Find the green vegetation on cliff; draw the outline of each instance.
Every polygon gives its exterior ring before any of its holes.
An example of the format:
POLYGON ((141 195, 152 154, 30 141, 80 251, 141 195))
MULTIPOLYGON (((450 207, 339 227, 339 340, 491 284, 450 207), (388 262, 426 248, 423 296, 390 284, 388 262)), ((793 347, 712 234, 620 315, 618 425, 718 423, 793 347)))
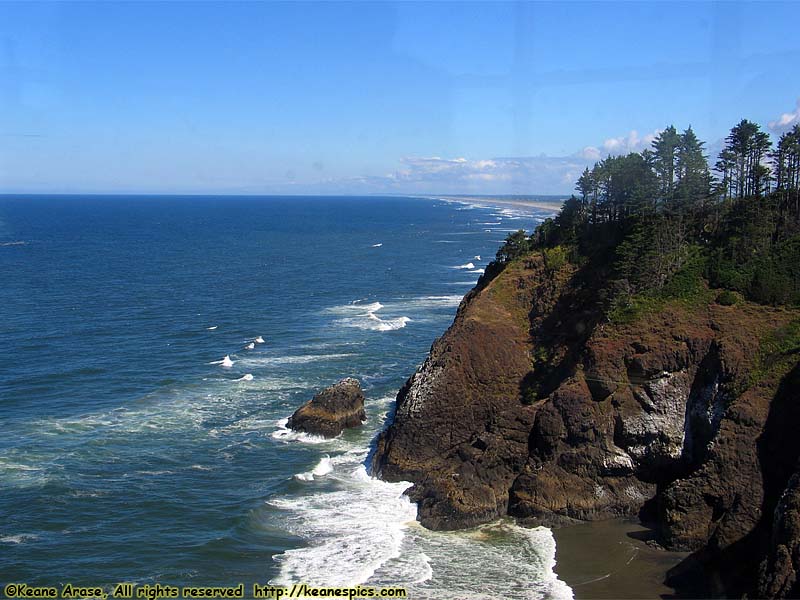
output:
POLYGON ((650 150, 605 158, 583 172, 576 185, 577 194, 566 200, 559 215, 542 223, 530 237, 520 230, 510 235, 487 274, 498 273, 506 263, 532 251, 541 252, 549 271, 557 270, 566 260, 580 266, 591 264, 602 284, 598 294, 604 314, 612 321, 629 320, 672 299, 689 302, 718 297, 724 305, 734 305, 738 294, 749 300, 770 305, 800 305, 800 125, 781 136, 774 150, 769 136, 754 123, 743 120, 732 129, 712 173, 701 143, 690 127, 681 134, 671 125, 656 137, 650 150))

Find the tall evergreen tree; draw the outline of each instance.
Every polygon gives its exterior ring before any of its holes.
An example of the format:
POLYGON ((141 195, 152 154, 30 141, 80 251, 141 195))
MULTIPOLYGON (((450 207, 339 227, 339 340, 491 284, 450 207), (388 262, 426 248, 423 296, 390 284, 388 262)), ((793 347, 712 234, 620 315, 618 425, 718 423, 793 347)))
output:
POLYGON ((656 137, 652 143, 653 153, 653 165, 657 175, 661 184, 661 194, 664 202, 672 201, 674 189, 678 150, 680 146, 681 139, 674 126, 670 125, 656 137))
POLYGON ((704 143, 699 140, 690 125, 680 136, 680 141, 676 155, 676 196, 679 206, 684 208, 705 203, 710 194, 710 185, 711 179, 707 160, 704 154, 704 143))
POLYGON ((781 191, 800 189, 800 124, 794 126, 792 130, 783 134, 780 138, 776 149, 772 155, 775 166, 775 172, 776 188, 781 191))
POLYGON ((756 123, 744 119, 734 127, 726 138, 725 157, 727 170, 732 171, 729 181, 730 194, 734 197, 739 198, 754 196, 759 196, 768 191, 770 170, 761 162, 767 157, 771 144, 768 134, 762 131, 756 123))

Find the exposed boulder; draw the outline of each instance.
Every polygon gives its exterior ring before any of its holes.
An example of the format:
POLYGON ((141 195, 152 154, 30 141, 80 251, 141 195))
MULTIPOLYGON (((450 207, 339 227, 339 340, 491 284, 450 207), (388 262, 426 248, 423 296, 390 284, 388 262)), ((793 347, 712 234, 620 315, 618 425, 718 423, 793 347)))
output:
POLYGON ((366 418, 364 406, 364 395, 358 380, 351 378, 346 378, 320 392, 298 409, 288 420, 287 427, 293 430, 326 437, 334 437, 338 435, 346 428, 359 427, 366 418))

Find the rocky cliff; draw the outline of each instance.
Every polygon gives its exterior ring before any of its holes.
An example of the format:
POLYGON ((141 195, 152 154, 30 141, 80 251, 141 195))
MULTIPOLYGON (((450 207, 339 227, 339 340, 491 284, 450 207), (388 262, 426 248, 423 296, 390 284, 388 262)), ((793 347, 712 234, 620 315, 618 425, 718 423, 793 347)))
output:
POLYGON ((609 324, 600 311, 590 266, 580 271, 569 265, 551 273, 537 255, 511 263, 493 279, 488 276, 463 300, 452 327, 433 344, 429 357, 399 393, 394 422, 379 438, 372 469, 387 480, 412 480, 411 497, 418 502, 420 523, 435 530, 468 527, 508 514, 529 523, 550 525, 636 514, 654 523, 658 541, 666 547, 696 552, 669 576, 678 588, 703 570, 716 574, 706 580, 708 594, 797 595, 796 573, 800 567, 800 374, 796 356, 782 354, 781 338, 796 325, 799 312, 745 303, 723 307, 710 300, 665 302, 625 324, 609 324))

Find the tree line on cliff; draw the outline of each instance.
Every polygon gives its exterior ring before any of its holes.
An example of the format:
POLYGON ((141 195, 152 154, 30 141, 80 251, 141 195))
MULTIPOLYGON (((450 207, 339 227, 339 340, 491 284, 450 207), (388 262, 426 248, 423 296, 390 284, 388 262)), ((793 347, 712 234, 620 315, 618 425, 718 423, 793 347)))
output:
POLYGON ((605 282, 599 296, 605 299, 607 315, 617 314, 637 299, 692 295, 700 286, 718 289, 720 302, 731 303, 741 296, 760 303, 800 305, 800 124, 782 135, 774 147, 768 134, 754 123, 744 119, 732 128, 713 168, 709 164, 704 145, 690 127, 680 134, 673 125, 665 128, 643 152, 605 158, 583 172, 576 184, 576 194, 565 201, 559 215, 542 223, 530 237, 523 230, 511 234, 499 250, 492 271, 499 271, 506 263, 535 250, 552 259, 600 268, 605 282))

